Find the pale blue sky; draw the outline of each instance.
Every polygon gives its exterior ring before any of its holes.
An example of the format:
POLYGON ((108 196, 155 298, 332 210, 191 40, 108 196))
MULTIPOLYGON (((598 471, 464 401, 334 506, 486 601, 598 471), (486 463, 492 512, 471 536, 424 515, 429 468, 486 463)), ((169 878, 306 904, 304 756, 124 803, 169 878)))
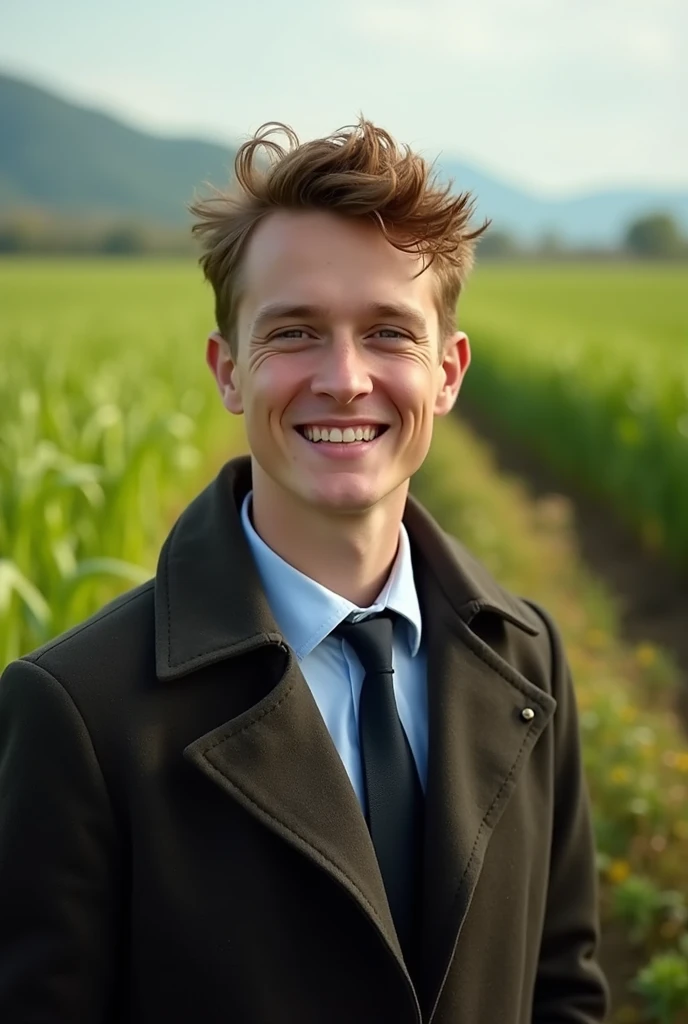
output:
POLYGON ((430 157, 442 150, 539 192, 556 193, 624 183, 688 187, 688 0, 339 0, 247 0, 193 0, 120 0, 106 7, 88 0, 3 0, 0 21, 0 69, 54 88, 65 97, 108 110, 134 124, 161 132, 240 141, 266 120, 289 122, 304 139, 350 124, 360 111, 430 157))

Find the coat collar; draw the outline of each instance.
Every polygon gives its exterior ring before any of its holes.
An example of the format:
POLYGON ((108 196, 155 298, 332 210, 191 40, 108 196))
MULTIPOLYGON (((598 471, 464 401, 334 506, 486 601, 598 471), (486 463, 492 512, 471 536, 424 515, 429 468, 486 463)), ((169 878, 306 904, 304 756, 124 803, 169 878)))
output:
MULTIPOLYGON (((242 500, 251 488, 251 464, 248 455, 227 462, 215 479, 185 509, 162 547, 155 582, 156 650, 156 673, 161 680, 177 679, 208 665, 269 644, 285 645, 266 600, 239 517, 242 500)), ((534 637, 540 631, 539 621, 524 602, 505 591, 459 542, 447 536, 416 499, 409 495, 404 520, 414 553, 431 571, 449 604, 464 623, 469 624, 480 612, 494 612, 534 637)))

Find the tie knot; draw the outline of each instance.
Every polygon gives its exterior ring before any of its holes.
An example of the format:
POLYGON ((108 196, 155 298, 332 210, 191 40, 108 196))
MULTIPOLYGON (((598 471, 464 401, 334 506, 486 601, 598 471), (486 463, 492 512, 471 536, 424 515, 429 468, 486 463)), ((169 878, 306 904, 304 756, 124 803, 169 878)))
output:
POLYGON ((393 623, 391 613, 382 613, 356 622, 344 621, 332 631, 351 645, 358 657, 366 673, 390 674, 393 672, 392 659, 393 623))

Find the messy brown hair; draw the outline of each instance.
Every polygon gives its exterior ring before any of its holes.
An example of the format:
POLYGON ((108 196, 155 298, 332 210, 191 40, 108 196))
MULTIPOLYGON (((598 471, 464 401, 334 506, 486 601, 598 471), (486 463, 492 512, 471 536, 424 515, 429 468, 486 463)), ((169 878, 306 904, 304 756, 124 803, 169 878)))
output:
POLYGON ((266 122, 237 152, 235 160, 236 186, 226 193, 215 188, 210 196, 191 203, 189 210, 196 219, 191 232, 201 241, 202 253, 199 262, 214 291, 217 328, 236 354, 236 315, 241 294, 240 270, 247 243, 256 225, 274 210, 323 210, 345 216, 366 218, 377 223, 387 240, 398 249, 424 257, 420 274, 433 264, 438 287, 437 302, 442 340, 454 333, 457 301, 473 262, 475 242, 489 224, 471 230, 474 201, 469 192, 454 195, 451 182, 442 186, 431 175, 432 169, 422 157, 411 152, 409 146, 400 147, 386 131, 360 116, 358 124, 340 129, 332 135, 301 144, 293 129, 278 122, 266 122), (285 134, 290 147, 286 148, 268 137, 277 131, 285 134))

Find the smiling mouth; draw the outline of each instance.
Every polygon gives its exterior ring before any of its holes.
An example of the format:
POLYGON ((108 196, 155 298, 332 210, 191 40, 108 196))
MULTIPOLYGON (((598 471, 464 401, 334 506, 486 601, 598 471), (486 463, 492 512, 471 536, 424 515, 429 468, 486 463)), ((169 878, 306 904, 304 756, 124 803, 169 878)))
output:
POLYGON ((330 428, 306 425, 296 427, 297 432, 306 440, 314 444, 334 444, 343 445, 361 443, 370 443, 378 438, 387 431, 388 425, 376 424, 378 425, 364 425, 340 428, 336 427, 330 428))

